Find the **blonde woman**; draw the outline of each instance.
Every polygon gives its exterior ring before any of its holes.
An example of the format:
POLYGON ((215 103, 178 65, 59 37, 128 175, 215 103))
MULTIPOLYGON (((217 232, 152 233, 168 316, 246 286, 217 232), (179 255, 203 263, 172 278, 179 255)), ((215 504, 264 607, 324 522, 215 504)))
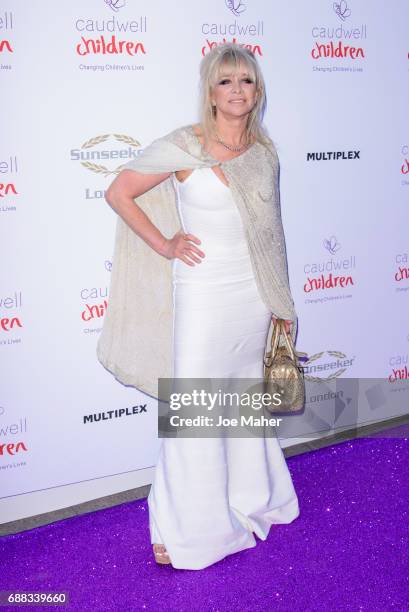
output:
MULTIPOLYGON (((265 105, 265 87, 260 68, 253 53, 231 42, 214 48, 201 62, 201 107, 199 124, 184 126, 153 142, 136 160, 127 164, 110 186, 105 198, 119 216, 117 239, 108 312, 98 350, 99 360, 121 381, 153 394, 156 382, 170 364, 173 378, 261 378, 267 337, 277 316, 286 320, 287 331, 295 338, 297 319, 289 285, 278 193, 278 160, 275 148, 261 124, 265 105), (165 228, 175 228, 166 237, 165 228)), ((148 499, 150 534, 156 561, 181 569, 202 569, 234 553, 256 546, 255 534, 265 540, 272 524, 292 522, 299 514, 298 501, 279 441, 274 437, 249 437, 189 438, 163 438, 154 479, 148 499)))

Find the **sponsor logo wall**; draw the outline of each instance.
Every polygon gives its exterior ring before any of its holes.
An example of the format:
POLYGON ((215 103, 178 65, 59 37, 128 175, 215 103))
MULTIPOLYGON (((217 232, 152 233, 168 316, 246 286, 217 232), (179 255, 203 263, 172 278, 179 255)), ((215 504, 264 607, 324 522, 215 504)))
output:
MULTIPOLYGON (((96 345, 107 308, 116 216, 103 197, 116 173, 154 139, 179 126, 196 121, 199 60, 215 46, 231 40, 249 48, 260 62, 267 83, 268 107, 265 121, 281 159, 281 208, 286 235, 291 285, 299 317, 298 350, 308 352, 305 377, 313 386, 307 395, 306 422, 336 427, 350 424, 351 413, 358 424, 378 421, 408 412, 409 380, 409 245, 408 241, 409 129, 406 104, 409 97, 409 5, 403 0, 389 4, 356 0, 287 4, 257 0, 212 0, 207 3, 115 0, 27 3, 22 0, 4 1, 0 13, 0 76, 2 91, 2 137, 0 147, 0 201, 2 269, 0 295, 0 348, 3 377, 0 394, 0 523, 14 518, 4 510, 9 499, 44 491, 42 511, 47 511, 47 491, 98 480, 100 496, 113 492, 112 477, 127 475, 127 488, 150 483, 161 442, 156 438, 158 407, 152 398, 117 382, 96 360, 96 345), (367 384, 351 384, 362 378, 367 384)), ((298 442, 295 430, 293 440, 283 440, 283 446, 298 442)))

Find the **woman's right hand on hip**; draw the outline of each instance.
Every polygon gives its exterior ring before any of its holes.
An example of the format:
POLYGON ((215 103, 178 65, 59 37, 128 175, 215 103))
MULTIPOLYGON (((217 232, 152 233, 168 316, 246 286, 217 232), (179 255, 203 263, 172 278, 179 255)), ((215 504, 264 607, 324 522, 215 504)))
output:
POLYGON ((194 262, 199 263, 203 262, 200 258, 205 257, 205 253, 192 243, 201 244, 201 240, 192 234, 184 233, 183 230, 179 230, 172 239, 166 239, 161 254, 170 259, 176 258, 183 261, 190 266, 195 266, 194 262))

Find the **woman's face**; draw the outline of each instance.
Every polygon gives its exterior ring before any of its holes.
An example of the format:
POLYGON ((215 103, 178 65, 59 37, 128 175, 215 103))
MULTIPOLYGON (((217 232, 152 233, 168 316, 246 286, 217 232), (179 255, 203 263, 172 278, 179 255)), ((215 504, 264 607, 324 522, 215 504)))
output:
POLYGON ((222 68, 219 77, 211 91, 211 103, 216 106, 217 112, 225 116, 240 117, 251 112, 256 102, 257 95, 255 82, 248 72, 246 67, 240 64, 235 71, 229 68, 222 68))

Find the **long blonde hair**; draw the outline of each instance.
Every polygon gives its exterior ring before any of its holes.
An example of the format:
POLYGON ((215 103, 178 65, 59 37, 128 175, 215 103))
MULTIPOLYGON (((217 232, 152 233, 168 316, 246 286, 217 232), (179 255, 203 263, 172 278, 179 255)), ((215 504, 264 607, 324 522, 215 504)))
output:
POLYGON ((259 65, 253 53, 246 48, 240 46, 236 43, 224 43, 213 48, 202 60, 200 66, 200 82, 199 115, 203 132, 204 142, 208 143, 211 137, 215 135, 215 112, 211 103, 211 92, 223 70, 227 68, 236 73, 240 64, 246 68, 250 76, 255 82, 257 94, 256 103, 248 117, 245 136, 248 142, 257 141, 264 144, 270 140, 262 123, 266 104, 265 82, 259 65))

